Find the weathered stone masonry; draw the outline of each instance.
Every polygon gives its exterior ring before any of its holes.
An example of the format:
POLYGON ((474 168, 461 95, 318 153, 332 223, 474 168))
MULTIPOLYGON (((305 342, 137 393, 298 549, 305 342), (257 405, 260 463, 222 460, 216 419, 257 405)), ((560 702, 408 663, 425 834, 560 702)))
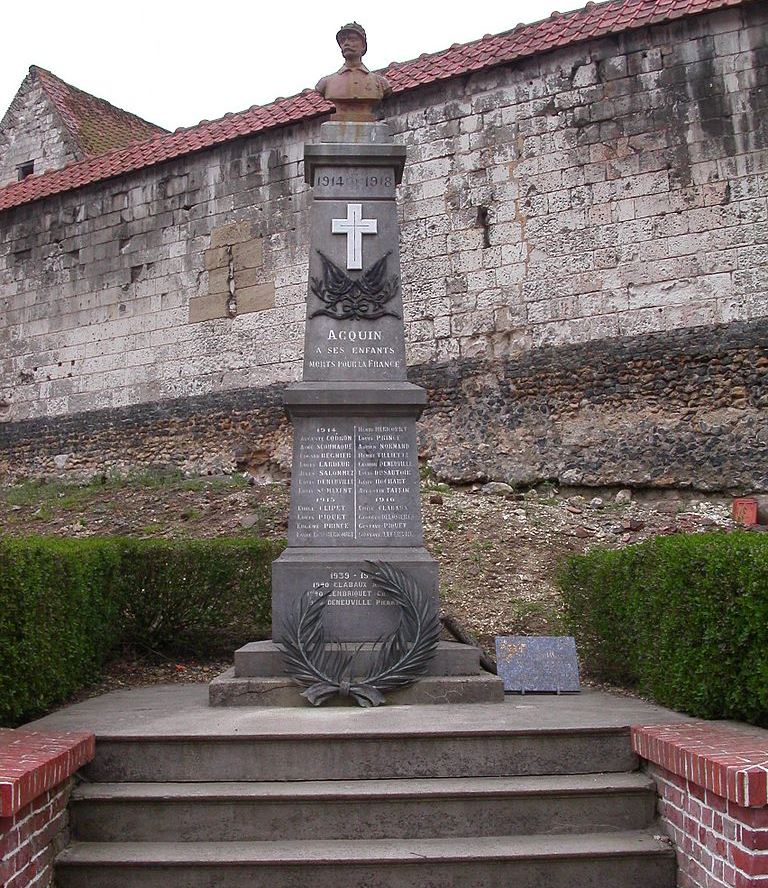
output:
POLYGON ((39 83, 29 83, 29 91, 18 97, 7 111, 5 119, 14 119, 15 138, 11 141, 0 136, 0 152, 4 161, 0 165, 0 187, 17 180, 18 175, 17 166, 31 161, 39 172, 42 158, 48 160, 52 167, 58 168, 79 159, 75 146, 69 142, 54 117, 55 113, 47 100, 39 83))
MULTIPOLYGON (((410 153, 401 195, 406 326, 413 380, 430 386, 434 405, 422 422, 422 449, 440 475, 458 480, 489 477, 526 483, 545 478, 589 484, 623 483, 768 488, 759 452, 766 442, 766 324, 768 305, 768 7, 749 4, 592 42, 401 95, 385 105, 386 116, 410 153)), ((162 461, 188 468, 240 463, 286 468, 286 433, 277 407, 277 387, 299 375, 307 272, 306 201, 300 162, 303 143, 317 138, 317 120, 241 140, 0 214, 0 290, 6 322, 1 329, 0 472, 11 475, 66 470, 77 474, 162 461)))
MULTIPOLYGON (((411 367, 411 380, 427 388, 430 404, 420 424, 420 453, 441 479, 462 483, 493 478, 521 486, 547 479, 573 485, 625 485, 711 489, 768 489, 768 430, 762 416, 768 404, 766 388, 768 321, 698 329, 694 337, 686 329, 568 346, 552 346, 492 362, 477 357, 411 367)), ((282 409, 282 386, 278 384, 8 424, 4 427, 6 469, 11 475, 15 465, 36 476, 67 472, 78 475, 129 471, 139 465, 215 472, 248 471, 259 477, 281 477, 290 471, 290 429, 282 409)))

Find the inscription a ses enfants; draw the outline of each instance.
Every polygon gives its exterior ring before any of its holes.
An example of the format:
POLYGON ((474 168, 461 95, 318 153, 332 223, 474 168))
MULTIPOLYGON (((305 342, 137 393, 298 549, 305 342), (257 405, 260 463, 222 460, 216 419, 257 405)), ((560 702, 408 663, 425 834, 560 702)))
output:
POLYGON ((386 344, 382 330, 338 330, 330 329, 327 333, 327 345, 314 347, 314 356, 309 359, 309 366, 315 368, 352 368, 367 369, 398 368, 404 363, 398 357, 394 346, 386 344))

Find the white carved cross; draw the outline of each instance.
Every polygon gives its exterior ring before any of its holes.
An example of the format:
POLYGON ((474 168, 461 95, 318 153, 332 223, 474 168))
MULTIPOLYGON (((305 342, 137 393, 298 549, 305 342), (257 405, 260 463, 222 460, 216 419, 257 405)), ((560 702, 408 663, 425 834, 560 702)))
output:
POLYGON ((347 234, 347 261, 346 266, 347 270, 362 269, 362 234, 377 234, 377 219, 363 219, 362 204, 356 203, 347 204, 347 219, 332 219, 332 234, 347 234))

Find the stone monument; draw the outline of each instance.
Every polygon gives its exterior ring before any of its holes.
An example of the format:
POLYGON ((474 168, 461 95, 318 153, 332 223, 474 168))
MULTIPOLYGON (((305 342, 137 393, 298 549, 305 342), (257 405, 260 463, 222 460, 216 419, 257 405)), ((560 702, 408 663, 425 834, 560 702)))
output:
MULTIPOLYGON (((287 549, 273 564, 273 640, 249 644, 235 653, 235 668, 211 683, 211 704, 299 704, 299 691, 283 674, 280 643, 304 593, 329 593, 324 615, 327 637, 360 648, 360 666, 374 654, 375 642, 395 630, 400 608, 376 588, 366 570, 367 562, 386 562, 407 573, 438 604, 438 567, 424 547, 415 424, 426 403, 425 390, 407 381, 396 194, 405 163, 405 146, 395 145, 387 124, 374 120, 375 105, 391 91, 386 79, 367 70, 361 60, 367 48, 365 31, 356 22, 343 27, 336 36, 346 62, 339 72, 321 80, 316 89, 335 104, 336 114, 321 126, 321 143, 305 145, 305 179, 311 188, 309 273, 303 379, 286 390, 284 404, 294 428, 291 500, 287 549)), ((488 701, 504 698, 500 680, 480 671, 477 649, 442 641, 425 680, 394 695, 398 702, 488 701)))

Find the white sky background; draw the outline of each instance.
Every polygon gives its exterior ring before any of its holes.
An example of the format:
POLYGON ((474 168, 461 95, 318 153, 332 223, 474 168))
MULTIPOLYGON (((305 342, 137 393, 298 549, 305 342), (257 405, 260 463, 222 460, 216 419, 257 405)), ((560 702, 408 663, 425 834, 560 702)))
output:
POLYGON ((556 7, 561 13, 584 5, 585 0, 493 0, 478 3, 456 0, 420 2, 396 0, 362 3, 342 0, 273 2, 177 0, 130 0, 124 4, 105 0, 39 0, 35 4, 6 3, 3 9, 4 48, 0 57, 0 119, 5 112, 31 64, 46 68, 71 84, 167 128, 187 126, 300 92, 339 67, 342 61, 334 36, 341 24, 357 19, 367 30, 369 49, 364 61, 373 70, 483 36, 509 30, 519 22, 533 22, 547 17, 556 7))

